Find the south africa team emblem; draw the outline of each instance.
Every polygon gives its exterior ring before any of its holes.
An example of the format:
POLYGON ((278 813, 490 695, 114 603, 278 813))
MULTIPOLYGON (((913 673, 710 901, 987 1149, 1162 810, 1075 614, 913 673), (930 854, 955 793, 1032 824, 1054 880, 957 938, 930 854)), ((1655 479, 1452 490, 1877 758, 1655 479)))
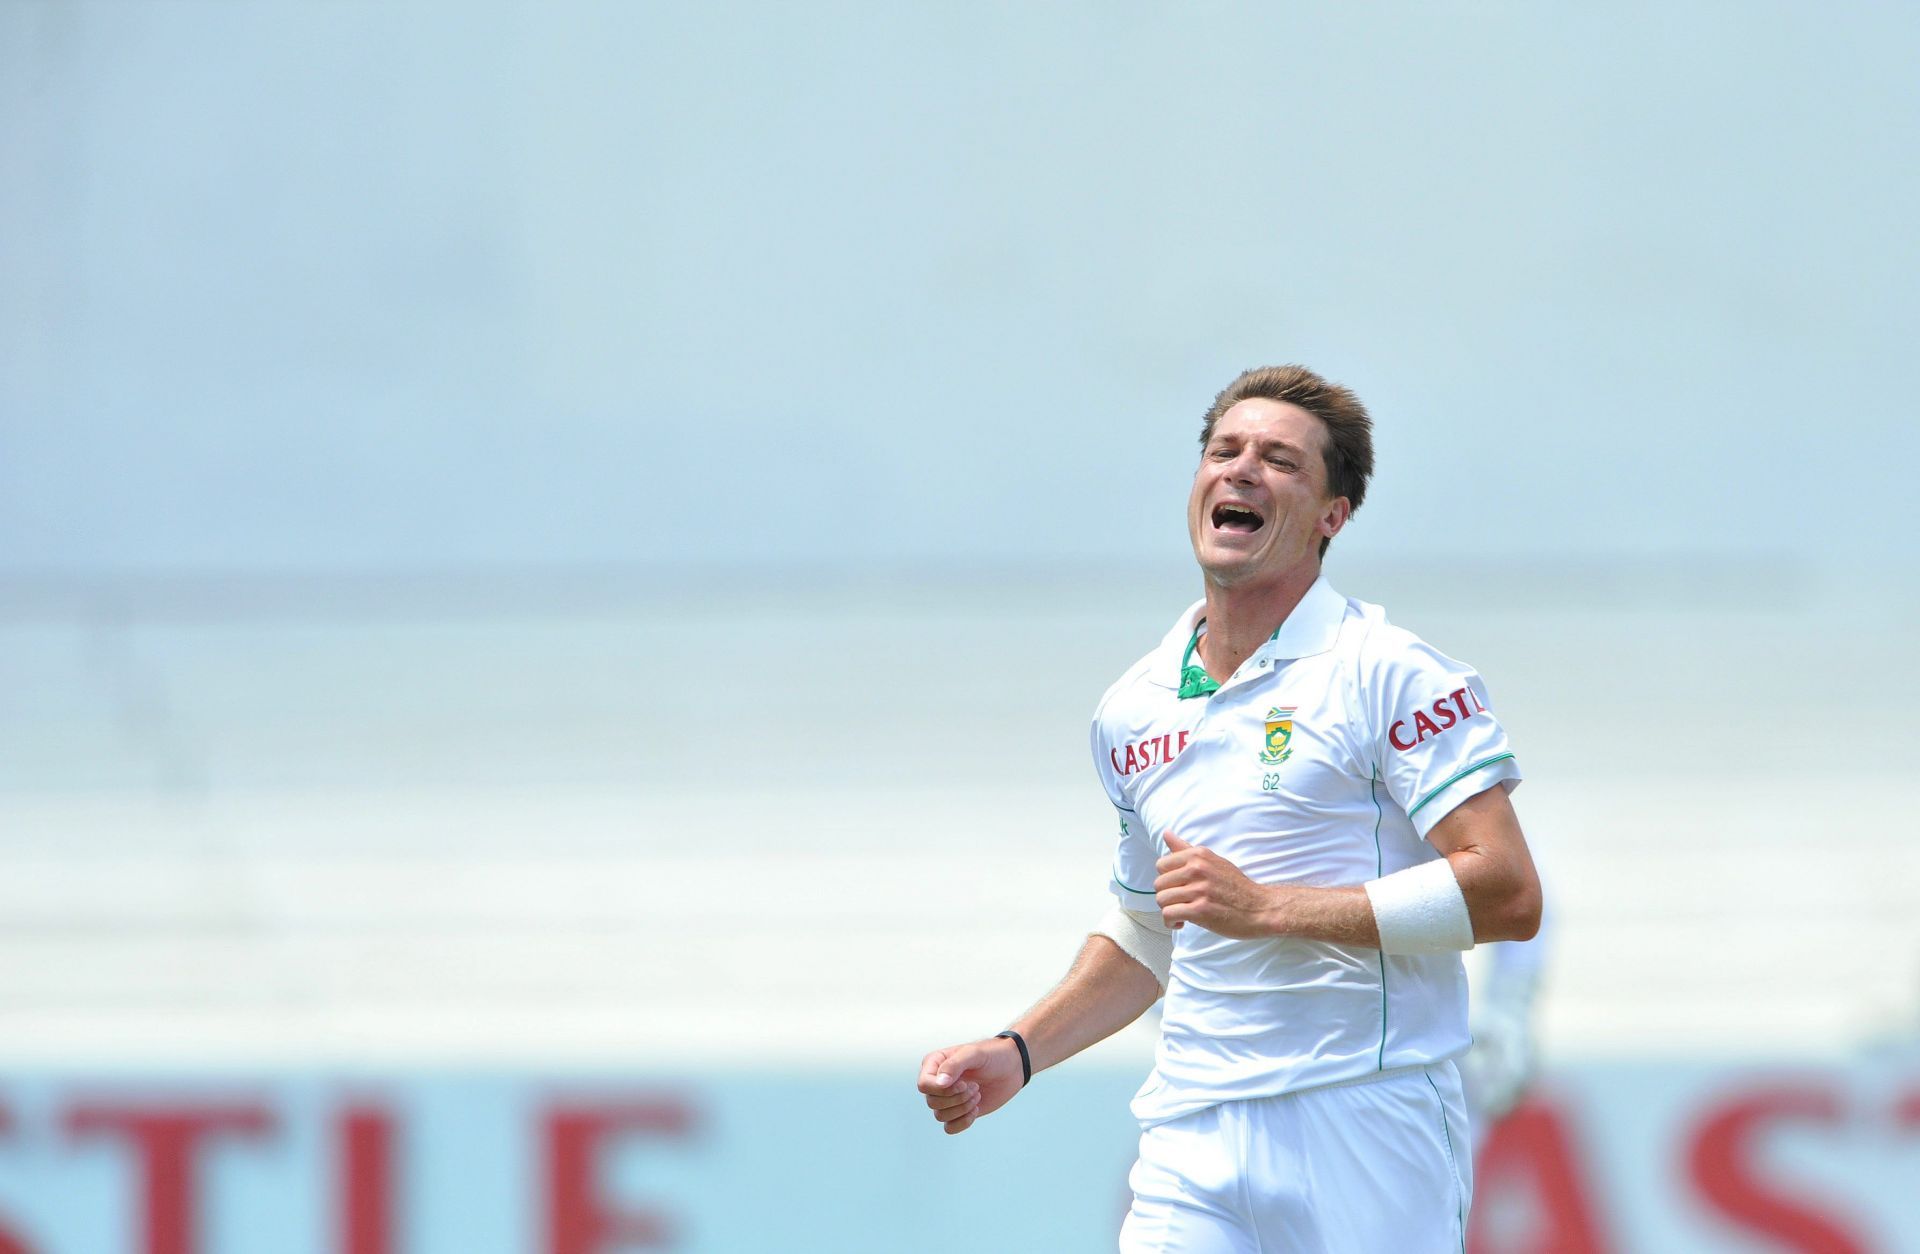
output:
POLYGON ((1265 721, 1265 750, 1259 757, 1263 763, 1276 764, 1287 760, 1291 755, 1290 741, 1293 727, 1293 718, 1297 707, 1270 708, 1265 721))

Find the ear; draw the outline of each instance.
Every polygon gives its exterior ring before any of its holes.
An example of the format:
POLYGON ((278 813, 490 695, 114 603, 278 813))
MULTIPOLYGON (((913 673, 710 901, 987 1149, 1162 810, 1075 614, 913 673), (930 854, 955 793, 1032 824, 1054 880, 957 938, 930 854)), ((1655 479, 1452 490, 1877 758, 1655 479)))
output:
POLYGON ((1348 498, 1343 496, 1335 498, 1330 502, 1321 515, 1317 529, 1318 533, 1329 539, 1337 535, 1351 516, 1351 504, 1348 498))

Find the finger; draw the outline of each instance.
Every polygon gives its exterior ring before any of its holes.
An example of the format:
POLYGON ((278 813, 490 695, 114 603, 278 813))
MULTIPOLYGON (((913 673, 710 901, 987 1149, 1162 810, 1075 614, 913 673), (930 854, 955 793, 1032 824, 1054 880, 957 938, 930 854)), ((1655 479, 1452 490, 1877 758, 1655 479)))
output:
POLYGON ((1183 840, 1170 830, 1164 836, 1167 848, 1172 852, 1178 852, 1192 848, 1191 844, 1183 840))
POLYGON ((921 1092, 950 1091, 986 1060, 986 1055, 977 1042, 940 1051, 940 1057, 929 1056, 929 1065, 923 1072, 921 1092))
POLYGON ((976 1116, 979 1108, 978 1099, 970 1099, 966 1102, 947 1109, 935 1111, 933 1116, 942 1123, 951 1123, 955 1121, 965 1119, 969 1121, 976 1116))
POLYGON ((948 1087, 950 1079, 942 1076, 942 1070, 953 1049, 942 1049, 930 1052, 923 1058, 917 1082, 918 1090, 924 1093, 931 1093, 948 1087))
POLYGON ((1165 874, 1189 867, 1199 867, 1204 865, 1204 851, 1183 850, 1177 853, 1171 853, 1162 857, 1155 862, 1156 873, 1165 874))
POLYGON ((1199 900, 1204 894, 1205 885, 1193 884, 1177 884, 1166 888, 1157 890, 1155 894, 1156 903, 1164 913, 1168 907, 1188 904, 1199 900))
POLYGON ((924 1097, 928 1107, 935 1111, 947 1110, 973 1103, 977 1100, 979 1091, 976 1086, 969 1084, 958 1085, 955 1091, 949 1094, 931 1094, 924 1097))
POLYGON ((970 1114, 962 1118, 943 1124, 943 1131, 950 1135, 964 1131, 971 1126, 977 1116, 970 1114))
POLYGON ((956 1085, 976 1063, 970 1047, 962 1046, 938 1051, 928 1055, 923 1064, 917 1088, 923 1093, 929 1094, 954 1091, 956 1085))
POLYGON ((1203 864, 1190 859, 1184 859, 1174 863, 1159 872, 1154 881, 1153 887, 1156 892, 1185 883, 1191 883, 1205 876, 1206 870, 1203 864))

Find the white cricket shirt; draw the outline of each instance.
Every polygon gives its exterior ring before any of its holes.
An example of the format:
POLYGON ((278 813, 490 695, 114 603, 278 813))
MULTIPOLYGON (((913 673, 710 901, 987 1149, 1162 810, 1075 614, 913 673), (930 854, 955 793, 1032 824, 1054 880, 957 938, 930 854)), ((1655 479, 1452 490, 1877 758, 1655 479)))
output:
MULTIPOLYGON (((1102 699, 1091 726, 1095 765, 1121 823, 1112 890, 1128 910, 1156 911, 1152 887, 1167 831, 1220 854, 1258 883, 1352 886, 1441 856, 1424 837, 1458 803, 1497 783, 1514 788, 1521 776, 1478 674, 1387 622, 1380 607, 1344 598, 1321 579, 1316 581, 1274 636, 1210 697, 1178 698, 1181 663, 1205 603, 1190 607, 1154 651, 1130 668, 1102 699)), ((1267 1096, 1443 1060, 1468 1048, 1465 978, 1457 954, 1401 956, 1361 947, 1289 938, 1236 940, 1192 924, 1177 930, 1154 1070, 1133 1104, 1142 1124, 1160 1123, 1219 1102, 1267 1096)))

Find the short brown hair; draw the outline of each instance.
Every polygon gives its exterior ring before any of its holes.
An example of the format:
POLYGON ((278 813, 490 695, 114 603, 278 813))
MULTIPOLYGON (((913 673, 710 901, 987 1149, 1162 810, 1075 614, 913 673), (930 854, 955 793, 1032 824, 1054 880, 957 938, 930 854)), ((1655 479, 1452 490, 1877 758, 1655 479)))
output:
MULTIPOLYGON (((1351 511, 1360 509, 1374 467, 1370 415, 1352 390, 1329 381, 1301 365, 1256 367, 1243 372, 1216 396, 1205 416, 1200 441, 1204 451, 1220 417, 1233 406, 1248 399, 1265 399, 1292 404, 1320 419, 1325 432, 1323 460, 1331 495, 1348 499, 1351 511)), ((1323 556, 1331 540, 1323 538, 1319 551, 1323 556)))

